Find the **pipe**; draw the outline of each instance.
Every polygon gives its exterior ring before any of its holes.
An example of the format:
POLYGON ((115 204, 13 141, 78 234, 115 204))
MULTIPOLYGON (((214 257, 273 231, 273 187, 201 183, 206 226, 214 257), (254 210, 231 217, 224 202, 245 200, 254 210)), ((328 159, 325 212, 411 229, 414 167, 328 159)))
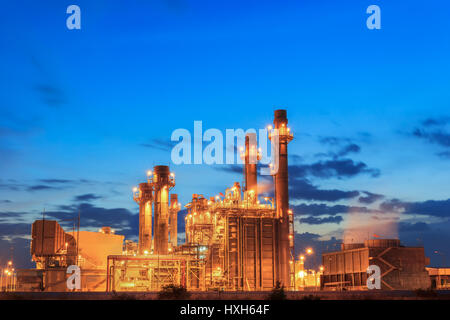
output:
POLYGON ((179 209, 178 198, 177 194, 171 194, 170 197, 170 208, 169 223, 170 241, 173 249, 177 246, 177 216, 179 209))

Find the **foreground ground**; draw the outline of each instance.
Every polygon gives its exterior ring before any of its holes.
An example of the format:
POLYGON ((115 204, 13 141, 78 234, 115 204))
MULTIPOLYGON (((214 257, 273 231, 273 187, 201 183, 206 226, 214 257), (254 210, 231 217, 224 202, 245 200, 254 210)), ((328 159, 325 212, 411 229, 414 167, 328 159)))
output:
MULTIPOLYGON (((286 292, 287 299, 292 300, 422 300, 426 299, 439 300, 450 300, 450 290, 442 291, 377 291, 345 291, 341 292, 331 291, 310 291, 286 292)), ((0 293, 0 300, 101 300, 153 300, 158 299, 158 292, 148 292, 144 293, 140 292, 108 292, 73 292, 69 293, 53 292, 14 292, 4 293, 0 293)), ((267 300, 270 292, 190 292, 189 300, 267 300)))

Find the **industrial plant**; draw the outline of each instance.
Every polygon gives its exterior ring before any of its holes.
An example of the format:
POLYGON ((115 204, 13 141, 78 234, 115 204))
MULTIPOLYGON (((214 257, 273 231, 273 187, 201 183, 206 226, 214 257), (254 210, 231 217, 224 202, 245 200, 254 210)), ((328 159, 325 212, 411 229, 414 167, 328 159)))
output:
POLYGON ((35 221, 32 226, 31 254, 37 268, 17 271, 16 291, 67 291, 67 266, 76 265, 81 268, 81 291, 132 292, 158 291, 169 285, 183 286, 190 291, 269 291, 279 284, 289 290, 298 290, 310 287, 327 290, 348 289, 367 289, 367 268, 374 263, 381 266, 383 290, 430 288, 430 278, 425 267, 429 263, 422 248, 401 247, 399 240, 370 240, 360 244, 343 244, 342 251, 325 253, 323 257, 322 266, 308 278, 308 270, 303 269, 303 262, 296 259, 294 248, 294 215, 289 206, 288 157, 288 145, 294 136, 289 128, 286 110, 276 110, 272 128, 269 132, 269 139, 278 145, 278 170, 273 172, 274 188, 274 197, 261 196, 257 178, 257 166, 261 156, 257 147, 255 134, 247 134, 240 155, 243 161, 244 184, 236 183, 219 195, 211 197, 193 193, 191 202, 185 205, 187 212, 185 219, 185 243, 178 243, 177 225, 181 208, 177 194, 170 193, 176 183, 174 174, 168 166, 159 165, 147 172, 147 179, 133 190, 133 198, 139 207, 139 239, 137 244, 115 233, 107 226, 96 232, 74 230, 65 232, 56 221, 43 219, 35 221))

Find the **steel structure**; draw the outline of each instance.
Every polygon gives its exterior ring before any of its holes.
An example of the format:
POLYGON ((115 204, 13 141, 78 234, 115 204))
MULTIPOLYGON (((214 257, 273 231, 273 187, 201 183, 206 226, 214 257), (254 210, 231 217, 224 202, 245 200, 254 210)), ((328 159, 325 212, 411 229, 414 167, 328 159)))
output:
POLYGON ((176 194, 169 195, 170 189, 175 186, 174 175, 167 166, 155 166, 152 172, 148 172, 148 181, 139 185, 134 191, 134 199, 139 205, 140 218, 138 255, 109 256, 108 262, 107 290, 158 290, 168 284, 184 285, 190 290, 207 290, 211 289, 260 291, 272 289, 278 281, 287 288, 294 289, 293 245, 294 241, 292 212, 289 208, 287 158, 287 144, 294 138, 287 125, 286 110, 275 110, 274 128, 269 128, 269 139, 279 152, 275 158, 276 168, 272 167, 275 190, 275 199, 266 197, 260 200, 257 179, 257 163, 262 158, 256 144, 256 134, 246 134, 245 145, 241 150, 241 155, 244 165, 244 188, 237 182, 223 194, 207 199, 203 195, 193 194, 191 202, 186 205, 187 211, 185 218, 185 243, 179 246, 177 242, 177 215, 180 208, 176 194), (151 224, 153 212, 153 242, 151 224))

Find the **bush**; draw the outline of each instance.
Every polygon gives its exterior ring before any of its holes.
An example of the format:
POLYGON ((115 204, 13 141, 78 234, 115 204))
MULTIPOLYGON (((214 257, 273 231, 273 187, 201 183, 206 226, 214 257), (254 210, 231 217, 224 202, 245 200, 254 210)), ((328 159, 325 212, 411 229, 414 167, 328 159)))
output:
POLYGON ((276 283, 276 287, 272 289, 272 290, 267 299, 270 300, 286 300, 287 298, 284 288, 278 280, 276 283))
POLYGON ((184 286, 172 285, 168 285, 163 287, 161 291, 159 292, 158 297, 160 299, 180 300, 184 300, 189 299, 190 295, 189 293, 184 286))
POLYGON ((433 289, 429 288, 431 289, 419 289, 415 290, 415 293, 417 297, 428 298, 433 298, 437 297, 437 293, 433 289))

